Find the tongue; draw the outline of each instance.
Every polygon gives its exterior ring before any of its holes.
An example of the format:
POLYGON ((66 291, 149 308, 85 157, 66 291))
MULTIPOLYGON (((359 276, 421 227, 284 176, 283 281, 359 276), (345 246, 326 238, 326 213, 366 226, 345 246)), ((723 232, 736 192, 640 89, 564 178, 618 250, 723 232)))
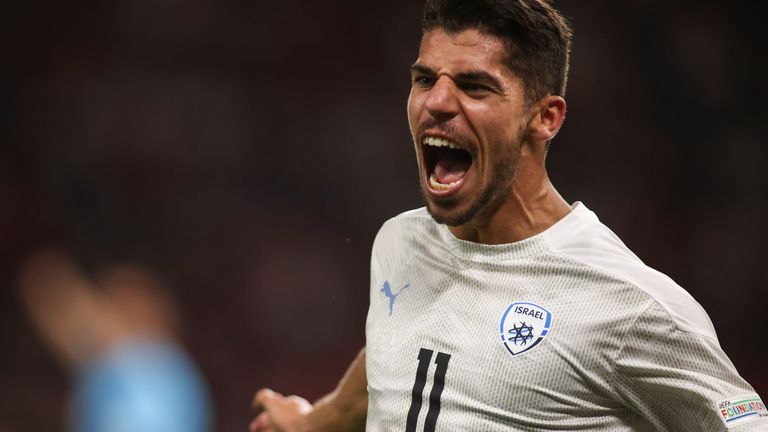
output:
POLYGON ((435 177, 440 184, 448 184, 456 182, 462 179, 466 173, 470 165, 468 162, 443 159, 436 164, 434 171, 435 177))

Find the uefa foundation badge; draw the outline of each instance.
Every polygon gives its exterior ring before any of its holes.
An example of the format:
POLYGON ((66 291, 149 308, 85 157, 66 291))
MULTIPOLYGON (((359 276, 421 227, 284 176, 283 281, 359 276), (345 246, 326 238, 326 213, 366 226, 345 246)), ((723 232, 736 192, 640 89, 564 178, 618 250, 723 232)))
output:
POLYGON ((502 316, 500 324, 500 334, 502 342, 510 354, 515 355, 519 355, 532 349, 540 343, 547 335, 550 331, 552 323, 552 313, 545 308, 534 303, 521 301, 510 304, 505 311, 502 316))
POLYGON ((728 429, 736 425, 761 418, 768 417, 768 410, 765 405, 757 394, 750 395, 720 402, 717 407, 723 421, 728 429))

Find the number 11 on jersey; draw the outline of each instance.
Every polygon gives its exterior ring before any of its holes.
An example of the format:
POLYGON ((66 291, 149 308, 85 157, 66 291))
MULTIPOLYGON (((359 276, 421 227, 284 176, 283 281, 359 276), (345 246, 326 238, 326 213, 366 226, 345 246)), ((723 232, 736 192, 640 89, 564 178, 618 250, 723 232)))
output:
MULTIPOLYGON (((423 392, 426 382, 430 362, 434 353, 432 350, 421 348, 418 355, 418 364, 415 382, 413 386, 411 403, 408 414, 405 432, 415 432, 422 405, 422 398, 423 392)), ((436 423, 440 410, 440 400, 442 392, 444 388, 446 372, 451 355, 446 353, 438 352, 435 359, 436 369, 432 387, 429 397, 429 407, 424 425, 424 432, 434 432, 436 423)))

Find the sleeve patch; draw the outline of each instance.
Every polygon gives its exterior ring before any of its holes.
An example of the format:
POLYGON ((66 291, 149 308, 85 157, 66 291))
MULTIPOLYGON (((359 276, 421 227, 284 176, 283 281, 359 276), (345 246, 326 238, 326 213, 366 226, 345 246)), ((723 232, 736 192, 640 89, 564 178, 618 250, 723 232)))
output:
POLYGON ((730 428, 743 423, 762 418, 768 418, 768 411, 761 399, 757 394, 745 396, 723 401, 716 405, 721 418, 727 428, 730 428))

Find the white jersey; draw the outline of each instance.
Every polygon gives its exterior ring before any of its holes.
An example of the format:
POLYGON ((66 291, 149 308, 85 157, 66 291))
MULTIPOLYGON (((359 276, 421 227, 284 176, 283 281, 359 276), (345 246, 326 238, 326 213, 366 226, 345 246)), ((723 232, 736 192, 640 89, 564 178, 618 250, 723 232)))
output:
POLYGON ((374 243, 371 270, 371 299, 366 328, 366 367, 369 395, 367 430, 372 432, 547 431, 768 431, 768 412, 756 392, 739 374, 721 349, 711 322, 700 305, 671 279, 643 264, 584 204, 576 203, 570 213, 543 233, 513 244, 487 245, 457 240, 444 225, 437 224, 424 209, 407 212, 384 223, 374 243))

